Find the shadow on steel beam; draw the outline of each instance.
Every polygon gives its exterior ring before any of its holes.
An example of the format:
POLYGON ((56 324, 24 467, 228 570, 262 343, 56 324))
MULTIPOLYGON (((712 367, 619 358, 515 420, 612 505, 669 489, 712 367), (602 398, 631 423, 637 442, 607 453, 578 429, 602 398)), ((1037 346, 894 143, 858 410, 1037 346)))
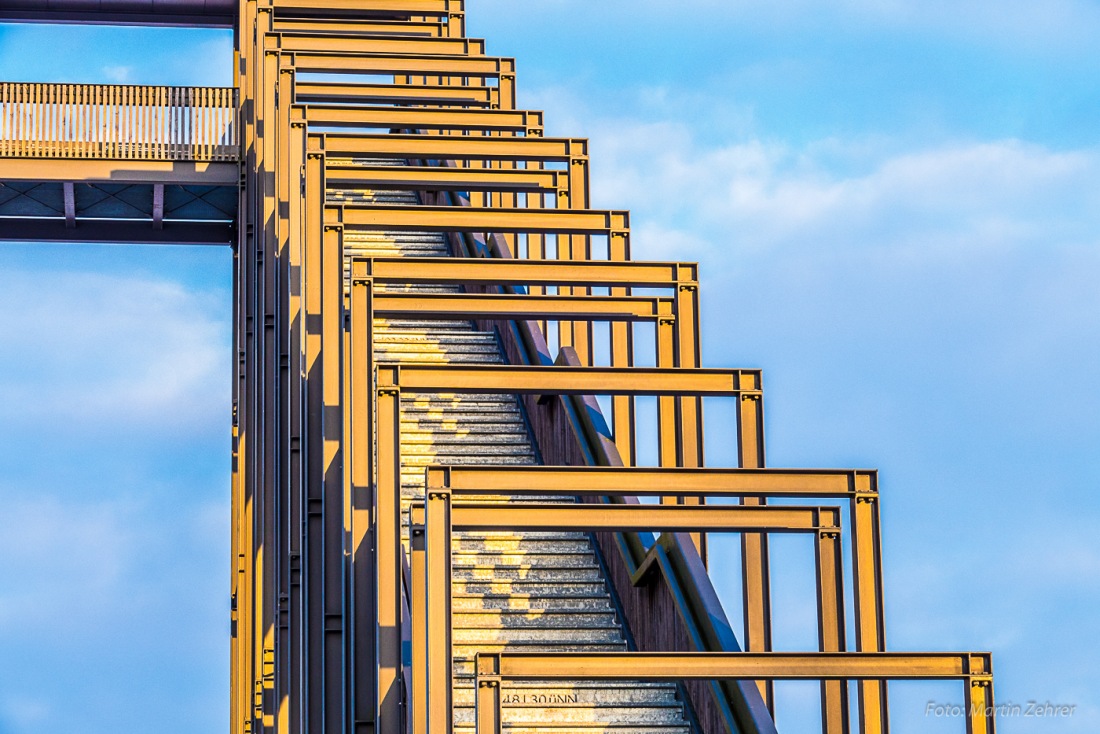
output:
POLYGON ((234 162, 209 162, 149 161, 93 159, 19 158, 2 158, 0 162, 0 180, 45 182, 52 181, 81 183, 86 182, 100 182, 141 184, 237 186, 240 179, 239 164, 234 162))

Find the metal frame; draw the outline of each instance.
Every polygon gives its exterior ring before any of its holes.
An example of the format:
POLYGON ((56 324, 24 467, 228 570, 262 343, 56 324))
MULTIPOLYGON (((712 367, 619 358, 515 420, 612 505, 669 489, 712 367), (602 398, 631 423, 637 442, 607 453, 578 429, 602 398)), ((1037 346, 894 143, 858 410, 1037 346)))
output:
MULTIPOLYGON (((449 528, 498 524, 616 530, 627 573, 621 592, 643 587, 682 561, 688 596, 714 596, 705 575, 706 531, 735 529, 741 533, 747 653, 729 654, 483 656, 479 661, 479 727, 500 727, 499 682, 523 677, 695 679, 733 678, 717 716, 730 729, 730 702, 740 695, 749 730, 770 731, 763 708, 773 678, 823 679, 824 731, 838 734, 848 728, 845 679, 858 681, 860 731, 886 733, 886 678, 962 678, 979 714, 971 713, 968 732, 992 732, 991 662, 983 653, 885 654, 877 477, 874 473, 765 469, 761 372, 700 368, 698 267, 690 263, 630 263, 628 213, 590 209, 587 141, 543 137, 543 113, 515 109, 515 61, 487 55, 484 40, 466 38, 463 0, 235 0, 236 19, 225 17, 231 0, 119 0, 100 13, 75 0, 56 0, 45 12, 28 0, 0 0, 0 18, 234 25, 241 163, 145 160, 180 153, 158 138, 156 106, 167 97, 145 87, 100 100, 120 108, 140 107, 135 129, 153 132, 149 149, 136 132, 96 159, 55 158, 27 132, 9 136, 27 159, 0 161, 0 181, 46 183, 52 195, 34 222, 7 220, 4 235, 69 240, 118 239, 119 231, 138 241, 235 241, 237 379, 234 386, 231 734, 404 734, 403 684, 412 688, 415 733, 450 729, 450 636, 445 599, 449 528), (423 531, 415 536, 407 582, 400 536, 400 395, 402 391, 521 393, 532 410, 562 408, 555 429, 595 444, 581 459, 609 467, 430 468, 423 531), (505 325, 505 342, 534 366, 376 366, 372 354, 374 317, 470 318, 505 325), (816 532, 822 654, 771 654, 768 532, 816 532), (350 228, 446 232, 454 252, 472 259, 355 259, 345 270, 344 233, 350 228), (739 470, 703 469, 702 395, 736 398, 739 470), (165 184, 241 186, 236 224, 177 221, 165 184), (122 182, 151 188, 148 222, 119 214, 109 225, 82 217, 79 183, 103 188, 122 182), (839 508, 768 506, 770 500, 792 496, 849 503, 857 653, 845 653, 839 508), (564 493, 591 499, 658 495, 659 507, 618 504, 502 507, 449 501, 502 490, 520 497, 564 493), (658 396, 659 470, 615 466, 634 463, 634 395, 658 396), (418 193, 418 206, 331 205, 328 188, 394 188, 418 193), (632 322, 655 323, 657 367, 635 369, 632 322), (373 287, 390 283, 460 283, 465 293, 400 294, 373 287), (610 322, 610 367, 595 367, 592 322, 610 322), (628 532, 657 526, 688 532, 647 550, 628 532), (415 675, 405 682, 402 630, 414 635, 415 675), (612 395, 612 432, 603 423, 594 394, 612 395), (555 323, 560 351, 555 365, 543 332, 555 323), (736 498, 741 506, 703 506, 705 496, 736 498), (661 297, 634 297, 637 288, 660 288, 661 297), (363 163, 370 158, 404 161, 399 167, 363 163), (341 83, 315 78, 343 74, 341 83)), ((711 630, 690 644, 730 650, 737 642, 711 630)), ((62 101, 71 107, 92 98, 71 84, 62 101)), ((713 600, 700 602, 702 612, 725 618, 713 600)), ((60 114, 49 131, 72 127, 60 114)))
MULTIPOLYGON (((541 497, 556 494, 578 497, 723 497, 729 499, 782 499, 847 500, 849 507, 856 652, 885 652, 884 601, 878 479, 876 471, 860 470, 585 467, 536 467, 493 466, 461 467, 428 467, 426 487, 445 489, 461 496, 500 495, 541 497)), ((861 731, 886 731, 886 688, 882 680, 860 680, 858 690, 858 717, 861 731)), ((635 573, 635 578, 643 578, 658 557, 650 552, 635 573)))
POLYGON ((497 108, 501 106, 499 88, 486 86, 449 86, 418 84, 376 84, 345 82, 324 82, 300 81, 296 83, 295 98, 300 103, 307 104, 320 102, 363 103, 427 104, 441 106, 468 106, 497 108))
POLYGON ((502 729, 501 687, 506 680, 566 680, 634 679, 658 681, 764 678, 771 680, 958 680, 964 683, 967 734, 992 734, 996 731, 991 654, 987 653, 857 653, 678 653, 659 654, 619 653, 581 654, 530 653, 479 654, 476 662, 477 734, 500 734, 502 729))
MULTIPOLYGON (((422 545, 413 544, 413 589, 424 594, 425 601, 412 609, 413 669, 414 705, 423 709, 414 713, 414 733, 448 734, 451 720, 451 630, 450 549, 453 531, 625 531, 814 533, 815 540, 819 641, 821 652, 838 652, 844 649, 845 628, 840 516, 836 507, 755 507, 537 504, 503 505, 497 503, 455 502, 461 498, 444 486, 427 483, 426 502, 411 505, 410 533, 423 535, 422 545)), ((843 681, 822 681, 823 732, 841 734, 848 731, 848 703, 843 681)))

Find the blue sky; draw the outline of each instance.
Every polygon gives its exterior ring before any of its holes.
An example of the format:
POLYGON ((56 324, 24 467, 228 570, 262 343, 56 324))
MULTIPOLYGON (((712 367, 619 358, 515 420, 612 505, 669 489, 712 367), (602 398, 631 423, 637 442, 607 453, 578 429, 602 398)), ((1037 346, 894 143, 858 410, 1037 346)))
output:
MULTIPOLYGON (((518 56, 521 104, 547 110, 549 132, 592 138, 595 206, 632 209, 636 257, 698 260, 702 264, 705 363, 764 368, 769 463, 774 466, 859 466, 881 470, 889 645, 894 649, 991 649, 996 655, 998 700, 1077 704, 1075 716, 1063 720, 1004 719, 998 730, 1008 734, 1094 732, 1100 729, 1100 540, 1100 287, 1100 74, 1100 6, 1097 2, 716 0, 470 1, 471 35, 488 37, 491 52, 518 56)), ((0 382, 0 734, 63 731, 190 731, 223 726, 230 286, 228 253, 147 248, 0 247, 0 335, 6 346, 0 382)), ((215 33, 0 28, 0 79, 228 83, 229 40, 215 33)), ((777 643, 789 649, 808 645, 805 547, 777 542, 777 643)), ((924 718, 926 700, 958 700, 956 688, 908 685, 894 687, 895 732, 961 732, 961 722, 924 718)), ((814 694, 804 686, 786 686, 781 701, 803 709, 814 694)), ((715 419, 711 457, 722 463, 722 424, 715 419)), ((718 573, 717 586, 732 596, 733 579, 718 573)))

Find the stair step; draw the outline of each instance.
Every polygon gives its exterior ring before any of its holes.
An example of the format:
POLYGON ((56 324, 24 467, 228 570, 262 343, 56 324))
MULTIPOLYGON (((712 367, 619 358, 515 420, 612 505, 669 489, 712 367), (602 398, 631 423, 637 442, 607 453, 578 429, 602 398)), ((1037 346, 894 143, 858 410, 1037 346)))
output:
POLYGON ((598 568, 593 554, 558 554, 536 553, 491 555, 488 560, 480 554, 459 553, 451 555, 453 568, 496 569, 552 569, 556 568, 572 570, 579 569, 594 569, 598 568))
POLYGON ((472 465, 481 464, 491 467, 496 464, 522 465, 522 467, 535 463, 535 457, 532 453, 525 456, 505 456, 477 457, 463 456, 463 454, 439 454, 433 457, 430 453, 425 456, 417 457, 409 457, 409 463, 413 463, 418 459, 421 464, 427 466, 433 464, 438 464, 444 467, 466 464, 472 465))
POLYGON ((528 629, 613 629, 618 633, 617 619, 612 611, 597 613, 587 610, 573 611, 555 610, 502 610, 494 612, 475 610, 458 609, 453 611, 455 617, 453 622, 456 636, 459 630, 482 629, 500 629, 505 630, 528 629))
MULTIPOLYGON (((557 726, 573 723, 587 727, 631 724, 640 722, 652 726, 669 726, 682 725, 683 720, 680 705, 641 705, 629 707, 605 707, 597 705, 576 706, 560 705, 534 707, 503 704, 505 695, 502 691, 502 715, 505 725, 510 722, 530 725, 545 722, 550 715, 557 726)), ((472 725, 474 721, 474 708, 455 708, 455 722, 472 725)))
POLYGON ((625 652, 627 648, 626 643, 621 641, 601 639, 586 639, 579 637, 564 639, 559 633, 543 639, 518 639, 474 641, 455 641, 453 652, 456 658, 467 657, 472 662, 476 653, 501 653, 505 652, 544 653, 559 652, 574 653, 609 652, 625 652))
POLYGON ((516 431, 504 431, 468 430, 464 427, 458 430, 450 432, 444 431, 440 432, 410 428, 401 432, 402 447, 423 445, 432 446, 449 446, 459 444, 468 444, 476 447, 502 445, 521 445, 528 454, 530 450, 529 443, 524 435, 516 431))
POLYGON ((574 597, 584 594, 597 593, 607 595, 606 587, 602 580, 585 583, 576 581, 564 582, 542 582, 503 580, 482 580, 464 580, 456 582, 455 590, 468 594, 514 594, 544 597, 550 599, 560 597, 574 597))
POLYGON ((558 597, 554 598, 538 597, 521 597, 513 595, 473 595, 471 596, 454 594, 452 598, 452 610, 456 615, 471 612, 500 611, 514 610, 523 612, 536 611, 544 611, 556 614, 581 611, 597 613, 609 613, 613 611, 610 603, 603 594, 595 594, 589 597, 558 597))
MULTIPOLYGON (((473 656, 479 652, 572 652, 623 651, 628 648, 589 534, 576 532, 497 532, 456 532, 452 545, 452 599, 456 734, 474 734, 473 656)), ((539 457, 518 398, 510 394, 404 394, 401 399, 401 471, 402 529, 408 543, 408 506, 424 499, 424 465, 534 465, 539 457)), ((503 710, 505 734, 690 734, 674 684, 627 681, 534 681, 505 684, 503 710)), ((478 330, 465 320, 375 319, 375 358, 378 363, 455 364, 505 364, 496 333, 478 330)), ((347 252, 378 256, 450 256, 449 240, 439 233, 377 232, 350 229, 344 234, 347 252)), ((407 192, 347 190, 334 194, 333 200, 417 204, 417 197, 407 192)), ((393 284, 381 287, 381 292, 461 292, 454 286, 393 284)), ((479 502, 573 502, 569 497, 514 498, 504 494, 478 497, 479 502)))

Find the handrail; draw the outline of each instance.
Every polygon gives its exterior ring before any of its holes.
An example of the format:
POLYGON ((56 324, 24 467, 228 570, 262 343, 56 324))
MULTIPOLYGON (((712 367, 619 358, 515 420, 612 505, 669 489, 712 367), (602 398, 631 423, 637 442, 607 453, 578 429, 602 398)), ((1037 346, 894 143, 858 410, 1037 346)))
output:
MULTIPOLYGON (((676 606, 679 619, 692 643, 699 652, 742 652, 739 643, 697 549, 689 536, 682 533, 665 533, 657 540, 651 533, 617 532, 614 537, 627 572, 635 586, 650 569, 656 569, 676 606)), ((775 734, 775 725, 755 685, 748 680, 710 680, 709 685, 714 702, 729 732, 745 734, 775 734)), ((585 447, 592 466, 624 466, 599 403, 593 396, 561 396, 577 438, 585 447)), ((640 501, 635 497, 604 497, 603 502, 635 504, 640 501)), ((562 348, 561 360, 566 363, 578 362, 571 348, 562 348)))
POLYGON ((239 161, 237 114, 237 91, 233 88, 0 82, 0 156, 18 158, 106 159, 230 162, 239 161))

